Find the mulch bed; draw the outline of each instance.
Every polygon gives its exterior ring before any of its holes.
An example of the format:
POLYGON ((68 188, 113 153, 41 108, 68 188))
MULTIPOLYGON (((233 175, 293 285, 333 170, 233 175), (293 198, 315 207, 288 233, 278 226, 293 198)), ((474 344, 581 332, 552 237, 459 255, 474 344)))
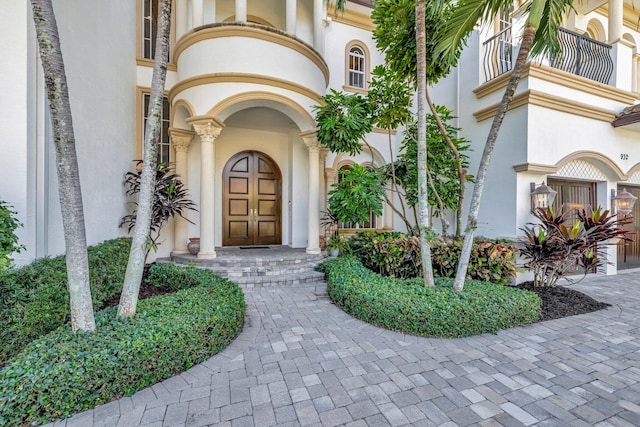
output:
POLYGON ((560 286, 550 287, 534 287, 532 282, 525 282, 518 285, 517 288, 534 292, 542 299, 542 311, 540 321, 544 321, 597 311, 607 308, 610 304, 600 302, 576 290, 569 288, 560 286))
MULTIPOLYGON (((139 300, 170 293, 175 292, 175 291, 168 287, 156 287, 151 283, 146 280, 148 274, 149 268, 154 264, 146 264, 144 268, 143 275, 140 288, 139 296, 139 300)), ((119 292, 113 295, 112 297, 105 301, 100 309, 116 306, 119 304, 121 293, 119 292)))

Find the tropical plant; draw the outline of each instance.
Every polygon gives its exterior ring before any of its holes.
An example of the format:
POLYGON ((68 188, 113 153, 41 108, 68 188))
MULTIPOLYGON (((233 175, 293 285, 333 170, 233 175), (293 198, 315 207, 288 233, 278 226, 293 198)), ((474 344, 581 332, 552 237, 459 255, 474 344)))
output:
MULTIPOLYGON (((516 61, 514 65, 502 99, 498 107, 487 138, 476 176, 465 232, 465 239, 454 287, 457 291, 463 289, 479 212, 481 198, 488 168, 502 122, 512 100, 518 84, 522 76, 530 50, 533 55, 540 55, 546 52, 559 52, 558 31, 566 10, 572 6, 573 0, 532 0, 526 9, 527 16, 516 61)), ((455 9, 439 34, 440 38, 435 51, 433 60, 451 61, 456 56, 467 37, 478 24, 491 23, 502 9, 508 9, 514 0, 461 0, 456 3, 455 9)))
POLYGON ((525 258, 524 267, 532 272, 534 276, 534 285, 544 287, 555 286, 559 278, 569 274, 583 273, 583 278, 589 272, 606 262, 606 245, 610 239, 618 239, 629 240, 626 236, 628 232, 621 227, 632 222, 630 217, 616 217, 600 207, 587 213, 584 209, 577 210, 578 220, 571 224, 566 224, 567 213, 554 213, 551 208, 544 209, 538 208, 533 213, 540 223, 536 225, 532 224, 523 228, 524 236, 522 240, 523 246, 519 253, 525 258))
POLYGON ((16 219, 17 212, 12 210, 12 206, 0 198, 0 270, 1 270, 10 266, 12 261, 10 257, 11 253, 18 253, 25 249, 24 245, 19 244, 18 236, 15 234, 15 230, 23 225, 16 219))
POLYGON ((95 324, 89 280, 89 271, 86 235, 81 188, 70 104, 65 70, 56 20, 51 0, 31 0, 33 17, 51 117, 51 122, 56 158, 56 166, 58 181, 58 188, 65 242, 66 256, 66 263, 68 278, 67 284, 70 296, 72 330, 95 331, 95 324))
POLYGON ((342 222, 352 222, 358 224, 368 220, 372 211, 376 216, 380 216, 382 213, 384 190, 384 179, 383 175, 372 168, 354 164, 348 169, 344 169, 340 170, 341 178, 339 182, 333 186, 335 188, 329 192, 329 209, 338 220, 342 222))
POLYGON ((133 229, 132 244, 120 301, 118 311, 118 317, 129 317, 135 315, 139 291, 143 273, 146 256, 148 252, 147 245, 152 222, 153 214, 158 145, 162 126, 162 113, 167 66, 169 54, 172 0, 159 0, 158 8, 156 47, 151 86, 151 91, 144 137, 144 155, 140 181, 140 190, 138 194, 138 204, 136 224, 133 229))
MULTIPOLYGON (((191 199, 185 186, 178 175, 174 172, 173 165, 168 163, 161 163, 156 167, 155 188, 152 209, 152 218, 148 236, 147 253, 152 249, 156 252, 160 242, 158 241, 162 227, 169 219, 179 216, 193 224, 184 214, 188 210, 197 211, 195 204, 191 199)), ((127 196, 136 196, 140 190, 141 172, 137 169, 143 161, 137 159, 136 163, 137 167, 135 172, 127 172, 124 181, 127 196)), ((135 227, 137 217, 137 209, 130 214, 125 216, 121 219, 119 227, 128 226, 128 233, 135 227)))

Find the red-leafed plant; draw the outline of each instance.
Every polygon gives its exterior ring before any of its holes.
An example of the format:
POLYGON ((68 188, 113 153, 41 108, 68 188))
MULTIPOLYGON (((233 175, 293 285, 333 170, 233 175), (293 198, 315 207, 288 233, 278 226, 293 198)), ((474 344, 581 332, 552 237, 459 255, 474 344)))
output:
POLYGON ((582 272, 584 276, 606 262, 606 245, 611 244, 610 239, 619 239, 628 240, 627 232, 621 227, 632 222, 632 217, 618 217, 600 207, 587 213, 584 209, 576 209, 578 219, 574 224, 567 224, 567 213, 554 213, 551 208, 543 209, 537 209, 532 213, 541 224, 532 224, 522 229, 525 235, 522 239, 523 246, 520 250, 520 255, 524 257, 526 261, 524 267, 534 273, 534 286, 555 286, 559 278, 571 273, 582 272))

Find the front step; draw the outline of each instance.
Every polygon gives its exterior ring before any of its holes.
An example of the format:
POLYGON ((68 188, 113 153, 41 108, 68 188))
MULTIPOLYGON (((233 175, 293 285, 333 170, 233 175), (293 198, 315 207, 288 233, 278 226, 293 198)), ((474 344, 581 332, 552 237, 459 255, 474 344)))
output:
POLYGON ((324 280, 324 274, 313 270, 324 259, 323 255, 308 254, 303 250, 284 247, 275 247, 265 251, 253 250, 244 251, 225 248, 217 252, 218 258, 205 260, 187 254, 172 254, 170 259, 157 260, 184 265, 193 265, 200 268, 206 268, 221 276, 237 283, 244 288, 276 286, 292 286, 311 283, 316 283, 324 280))

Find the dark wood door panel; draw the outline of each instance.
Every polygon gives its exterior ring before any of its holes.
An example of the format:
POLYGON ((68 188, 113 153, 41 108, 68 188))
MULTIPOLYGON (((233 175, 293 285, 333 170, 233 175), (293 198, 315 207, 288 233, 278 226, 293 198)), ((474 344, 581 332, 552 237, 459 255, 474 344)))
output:
POLYGON ((281 244, 281 175, 275 162, 268 156, 263 153, 252 151, 246 151, 237 154, 228 161, 223 173, 224 188, 223 193, 223 245, 250 245, 281 244))

